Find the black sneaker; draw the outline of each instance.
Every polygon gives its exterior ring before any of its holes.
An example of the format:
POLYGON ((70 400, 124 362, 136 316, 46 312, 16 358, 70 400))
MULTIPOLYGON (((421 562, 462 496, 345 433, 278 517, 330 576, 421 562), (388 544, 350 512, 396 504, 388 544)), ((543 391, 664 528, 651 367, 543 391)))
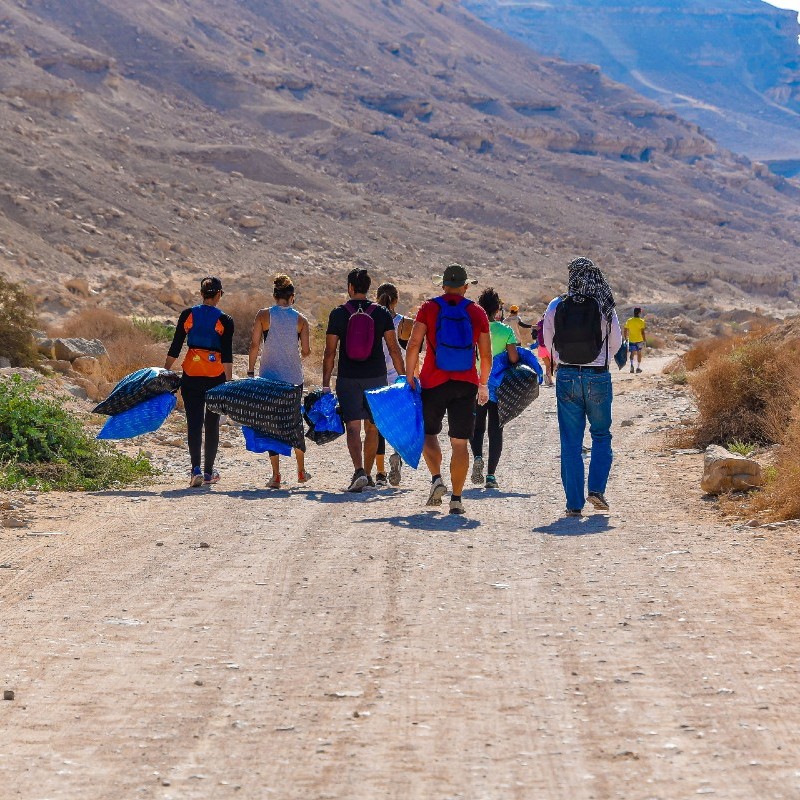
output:
POLYGON ((383 473, 377 473, 375 480, 375 486, 378 488, 384 488, 388 486, 387 476, 383 473))
POLYGON ((606 511, 610 508, 609 504, 603 494, 599 492, 589 492, 587 496, 588 501, 593 505, 596 510, 601 510, 606 511))
POLYGON ((565 517, 582 517, 582 509, 565 509, 565 517))
POLYGON ((356 493, 361 493, 365 487, 369 486, 369 478, 363 469, 357 469, 354 473, 349 486, 346 491, 356 493))

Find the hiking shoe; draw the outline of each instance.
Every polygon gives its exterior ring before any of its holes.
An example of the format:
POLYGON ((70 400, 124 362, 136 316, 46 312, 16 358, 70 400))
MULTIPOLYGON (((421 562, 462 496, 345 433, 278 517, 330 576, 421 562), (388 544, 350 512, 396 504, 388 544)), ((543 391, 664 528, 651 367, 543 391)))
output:
POLYGON ((204 473, 203 478, 203 485, 210 485, 218 483, 220 480, 220 473, 216 470, 212 470, 212 473, 204 473))
POLYGON ((448 490, 440 476, 432 483, 430 493, 426 505, 429 506, 438 506, 442 505, 442 499, 448 490))
POLYGON ((484 483, 484 459, 480 455, 474 458, 471 478, 472 484, 479 484, 484 483))
POLYGON ((389 458, 389 462, 390 468, 388 476, 388 481, 391 486, 395 487, 400 485, 402 460, 398 453, 392 453, 389 458))
POLYGON ((369 473, 367 477, 368 482, 366 488, 376 488, 376 484, 375 481, 369 473))
POLYGON ((582 517, 582 509, 565 509, 565 517, 582 517))
POLYGON ((361 493, 364 488, 368 486, 370 480, 369 478, 363 469, 357 469, 354 473, 349 486, 346 491, 354 493, 361 493))
POLYGON ((636 372, 638 374, 642 373, 642 369, 637 367, 636 372))
POLYGON ((303 470, 298 472, 298 482, 302 484, 310 480, 312 476, 308 471, 303 470))
POLYGON ((279 489, 281 485, 281 480, 280 475, 276 475, 278 476, 273 476, 267 485, 267 488, 274 489, 279 489))
POLYGON ((386 474, 381 473, 377 473, 375 480, 375 486, 378 488, 383 488, 387 487, 388 483, 386 474))
POLYGON ((632 364, 630 368, 630 372, 632 375, 635 371, 635 369, 633 365, 632 364))
POLYGON ((588 501, 593 505, 596 510, 608 511, 610 507, 603 493, 597 492, 589 492, 587 496, 588 501))
POLYGON ((485 488, 487 489, 499 489, 499 485, 494 475, 486 475, 485 488))
POLYGON ((203 484, 204 476, 202 471, 199 466, 192 468, 189 485, 190 488, 194 488, 201 487, 203 484))
POLYGON ((449 505, 449 514, 459 514, 457 515, 465 514, 465 509, 461 500, 457 500, 451 499, 449 505))

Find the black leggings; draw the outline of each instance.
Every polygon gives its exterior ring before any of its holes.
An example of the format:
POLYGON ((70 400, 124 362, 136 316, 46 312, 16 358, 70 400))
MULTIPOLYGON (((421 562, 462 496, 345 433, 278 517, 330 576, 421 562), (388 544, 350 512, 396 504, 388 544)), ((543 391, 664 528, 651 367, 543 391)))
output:
POLYGON ((205 404, 205 394, 207 390, 225 382, 224 376, 217 378, 210 378, 183 376, 181 390, 187 421, 187 439, 192 468, 201 467, 201 452, 205 443, 203 468, 205 473, 212 473, 219 445, 220 416, 206 409, 205 404))
POLYGON ((489 454, 486 475, 494 475, 502 453, 503 445, 503 431, 499 421, 498 407, 496 402, 490 401, 483 406, 478 405, 476 409, 475 428, 471 443, 472 452, 474 457, 483 457, 483 441, 486 430, 488 416, 488 428, 489 454))
POLYGON ((377 448, 376 455, 381 455, 381 456, 385 455, 386 449, 386 440, 380 433, 379 435, 377 448))

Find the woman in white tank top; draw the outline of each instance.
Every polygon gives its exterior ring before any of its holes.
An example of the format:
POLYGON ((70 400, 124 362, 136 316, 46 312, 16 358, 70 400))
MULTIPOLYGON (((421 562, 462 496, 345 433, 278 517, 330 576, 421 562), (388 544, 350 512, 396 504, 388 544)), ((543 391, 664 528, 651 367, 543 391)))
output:
MULTIPOLYGON (((303 373, 302 360, 310 354, 310 336, 308 319, 293 308, 295 292, 291 279, 285 275, 278 275, 274 280, 273 296, 276 304, 269 308, 261 309, 256 316, 253 327, 249 353, 248 377, 253 377, 256 362, 260 351, 261 357, 259 373, 260 377, 298 385, 303 385, 303 373)), ((279 454, 270 452, 273 477, 268 484, 268 488, 279 488, 281 484, 279 454)), ((295 449, 298 471, 298 482, 305 483, 311 476, 305 471, 303 450, 295 449)))
MULTIPOLYGON (((392 315, 397 337, 402 349, 406 347, 414 321, 396 312, 399 296, 396 286, 390 283, 385 283, 377 288, 377 303, 385 307, 392 315)), ((393 452, 389 459, 390 469, 387 477, 385 470, 385 458, 386 442, 383 436, 379 436, 378 447, 376 454, 376 467, 377 471, 375 481, 376 486, 385 486, 387 482, 393 486, 398 486, 400 482, 402 461, 399 453, 393 452)), ((392 385, 399 377, 394 367, 385 341, 383 345, 387 369, 387 383, 392 385)))

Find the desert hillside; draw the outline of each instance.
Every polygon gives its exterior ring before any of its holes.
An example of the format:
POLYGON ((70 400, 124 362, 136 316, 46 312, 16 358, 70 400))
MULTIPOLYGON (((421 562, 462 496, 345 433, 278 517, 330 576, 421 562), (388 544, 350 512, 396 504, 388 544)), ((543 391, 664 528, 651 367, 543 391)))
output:
POLYGON ((464 0, 466 6, 488 22, 543 53, 573 61, 597 63, 605 73, 698 124, 727 148, 770 163, 783 174, 800 174, 800 26, 796 12, 781 10, 761 0, 614 0, 572 0, 556 3, 496 0, 464 0))
POLYGON ((685 298, 717 305, 791 305, 800 257, 800 186, 771 175, 722 149, 695 126, 607 78, 595 68, 545 58, 484 24, 450 0, 238 1, 2 0, 0 9, 0 272, 33 288, 46 321, 91 301, 122 311, 169 316, 190 296, 200 275, 213 270, 244 291, 261 290, 275 268, 301 275, 300 286, 331 293, 351 265, 364 264, 418 292, 445 260, 461 259, 523 302, 538 303, 558 288, 566 259, 587 252, 609 270, 621 299, 659 301, 685 298))

